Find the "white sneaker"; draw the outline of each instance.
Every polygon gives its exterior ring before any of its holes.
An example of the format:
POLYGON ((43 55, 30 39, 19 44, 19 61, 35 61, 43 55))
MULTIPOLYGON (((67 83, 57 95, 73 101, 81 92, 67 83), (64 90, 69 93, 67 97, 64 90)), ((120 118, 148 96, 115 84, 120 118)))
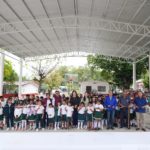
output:
POLYGON ((7 128, 6 131, 9 131, 9 128, 7 128))
POLYGON ((42 128, 42 132, 43 131, 46 129, 42 128))
POLYGON ((14 127, 10 128, 13 130, 11 131, 14 131, 14 127))
POLYGON ((38 130, 40 129, 36 129, 36 132, 40 131, 38 130))
POLYGON ((54 128, 55 132, 57 129, 58 128, 54 128))

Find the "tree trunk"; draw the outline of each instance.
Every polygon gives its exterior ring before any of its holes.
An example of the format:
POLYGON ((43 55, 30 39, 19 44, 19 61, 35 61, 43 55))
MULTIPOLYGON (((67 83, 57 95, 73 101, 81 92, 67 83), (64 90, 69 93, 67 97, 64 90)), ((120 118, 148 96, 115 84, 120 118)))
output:
POLYGON ((39 80, 39 86, 38 91, 40 94, 41 90, 42 80, 39 80))

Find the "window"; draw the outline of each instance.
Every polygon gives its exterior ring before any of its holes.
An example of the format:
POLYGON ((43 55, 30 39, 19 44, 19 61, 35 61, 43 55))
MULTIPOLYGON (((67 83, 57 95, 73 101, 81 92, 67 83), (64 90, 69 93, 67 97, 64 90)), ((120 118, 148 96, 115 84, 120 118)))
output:
POLYGON ((106 92, 106 86, 98 86, 98 91, 101 92, 106 92))
POLYGON ((92 89, 92 87, 90 86, 86 86, 86 91, 87 93, 91 93, 92 89))

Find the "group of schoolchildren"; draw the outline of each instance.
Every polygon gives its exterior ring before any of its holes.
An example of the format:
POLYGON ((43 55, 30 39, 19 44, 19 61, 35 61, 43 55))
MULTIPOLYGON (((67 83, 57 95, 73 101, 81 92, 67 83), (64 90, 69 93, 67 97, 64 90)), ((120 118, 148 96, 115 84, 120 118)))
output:
POLYGON ((124 127, 128 127, 132 125, 137 127, 138 130, 140 127, 141 121, 143 121, 142 127, 141 127, 144 132, 145 130, 143 117, 138 114, 138 121, 136 118, 136 113, 138 108, 140 113, 144 113, 143 106, 147 105, 146 101, 142 102, 138 100, 136 105, 132 98, 125 97, 119 98, 112 96, 112 92, 106 97, 102 96, 98 98, 98 97, 94 95, 90 96, 86 93, 84 97, 77 96, 76 90, 72 92, 72 97, 68 98, 60 96, 59 90, 56 92, 52 99, 51 99, 49 94, 47 94, 45 99, 42 97, 35 97, 37 98, 32 97, 28 97, 23 100, 13 100, 9 97, 6 103, 2 97, 0 97, 0 129, 3 129, 5 124, 7 126, 7 130, 20 130, 24 131, 29 130, 35 130, 37 131, 47 129, 51 130, 68 129, 75 128, 79 129, 98 130, 103 129, 104 125, 108 129, 114 129, 114 125, 115 125, 121 128, 124 127), (142 105, 142 108, 139 108, 138 105, 142 105), (128 121, 130 117, 130 122, 128 121))

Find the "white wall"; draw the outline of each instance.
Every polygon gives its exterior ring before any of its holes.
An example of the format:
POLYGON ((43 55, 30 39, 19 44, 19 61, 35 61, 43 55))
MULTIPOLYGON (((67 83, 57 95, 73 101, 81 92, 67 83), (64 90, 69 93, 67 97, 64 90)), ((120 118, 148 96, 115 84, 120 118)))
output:
POLYGON ((97 81, 91 81, 87 82, 82 82, 80 87, 80 91, 83 95, 84 94, 86 90, 86 86, 92 86, 92 90, 96 90, 95 89, 97 90, 97 87, 100 86, 106 86, 106 92, 99 92, 102 94, 108 94, 109 88, 109 84, 107 82, 97 81))
POLYGON ((24 84, 26 85, 22 85, 22 94, 27 94, 38 93, 38 87, 33 84, 24 84))

